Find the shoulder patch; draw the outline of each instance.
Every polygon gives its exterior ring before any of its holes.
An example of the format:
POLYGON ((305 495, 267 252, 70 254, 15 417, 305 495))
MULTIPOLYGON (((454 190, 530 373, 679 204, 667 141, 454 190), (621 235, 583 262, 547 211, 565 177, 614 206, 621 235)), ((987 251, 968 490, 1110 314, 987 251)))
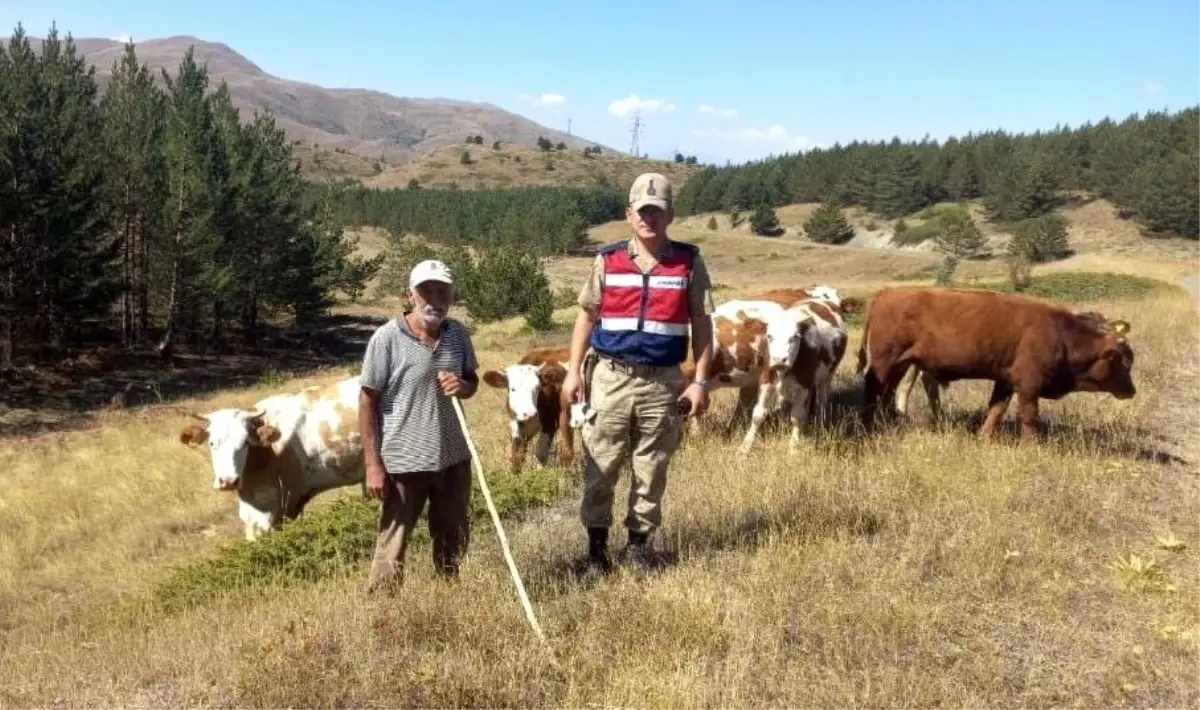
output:
POLYGON ((629 239, 623 239, 604 246, 598 250, 597 254, 606 254, 626 247, 628 243, 629 239))

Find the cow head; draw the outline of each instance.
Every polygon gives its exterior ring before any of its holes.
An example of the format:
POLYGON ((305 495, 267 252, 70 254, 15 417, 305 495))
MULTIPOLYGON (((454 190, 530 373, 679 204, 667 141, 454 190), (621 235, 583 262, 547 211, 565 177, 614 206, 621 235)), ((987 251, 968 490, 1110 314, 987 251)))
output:
POLYGON ((844 314, 852 314, 858 312, 862 309, 862 304, 860 300, 853 297, 849 297, 841 300, 841 306, 840 311, 844 314))
MULTIPOLYGON (((1136 388, 1132 380, 1132 370, 1135 354, 1125 338, 1130 329, 1129 323, 1123 320, 1109 321, 1104 320, 1101 328, 1103 340, 1098 354, 1083 375, 1077 378, 1077 388, 1082 391, 1106 392, 1121 400, 1133 398, 1136 394, 1136 388)), ((1086 318, 1095 314, 1081 314, 1086 318)))
POLYGON ((561 366, 544 362, 538 365, 526 364, 512 364, 505 367, 502 371, 490 370, 484 373, 483 380, 491 387, 508 390, 507 404, 514 421, 521 423, 534 419, 538 414, 537 404, 542 388, 555 379, 561 380, 564 373, 561 366))
MULTIPOLYGON (((803 337, 803 329, 790 314, 783 312, 766 317, 767 365, 770 369, 783 370, 790 369, 798 357, 803 337)), ((748 316, 742 311, 738 311, 738 318, 744 320, 748 316)))
POLYGON ((818 285, 812 287, 807 290, 811 299, 824 301, 828 303, 837 310, 841 310, 843 302, 839 292, 835 288, 824 285, 818 285))
POLYGON ((218 410, 205 415, 193 414, 204 426, 192 424, 184 428, 180 435, 180 442, 192 446, 208 443, 214 476, 213 487, 219 490, 231 490, 237 488, 252 446, 268 447, 280 438, 281 432, 276 427, 264 422, 265 411, 257 410, 252 411, 231 408, 218 410))

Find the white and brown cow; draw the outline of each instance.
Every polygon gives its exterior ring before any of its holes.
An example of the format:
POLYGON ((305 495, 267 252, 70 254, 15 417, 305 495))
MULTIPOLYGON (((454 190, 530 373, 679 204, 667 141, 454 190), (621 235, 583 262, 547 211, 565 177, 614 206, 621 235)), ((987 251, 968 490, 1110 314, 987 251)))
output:
POLYGON ((851 297, 843 297, 835 288, 825 285, 815 285, 810 287, 800 288, 778 288, 767 291, 751 298, 755 300, 767 300, 775 302, 786 308, 791 306, 798 302, 815 300, 825 302, 830 305, 843 315, 854 313, 861 310, 862 304, 858 299, 851 297))
POLYGON ((554 436, 559 436, 557 464, 568 467, 574 460, 574 429, 580 424, 573 415, 573 408, 563 408, 561 400, 562 385, 566 376, 570 353, 568 348, 536 348, 529 351, 514 364, 508 365, 501 370, 490 370, 484 373, 482 379, 491 387, 507 390, 506 409, 509 417, 510 439, 510 470, 514 473, 519 472, 525 459, 529 440, 536 434, 538 439, 533 450, 538 467, 546 465, 554 436))
POLYGON ((793 365, 783 377, 783 398, 788 404, 792 427, 788 450, 794 452, 799 442, 800 431, 808 422, 811 413, 815 411, 818 423, 824 423, 828 418, 831 387, 834 376, 844 357, 848 341, 847 329, 839 309, 826 299, 815 298, 798 301, 787 309, 798 325, 802 335, 798 354, 793 365))
POLYGON ((236 490, 246 538, 252 540, 280 526, 284 520, 297 518, 314 495, 334 488, 363 483, 365 474, 361 437, 357 420, 359 381, 356 376, 324 387, 314 386, 296 393, 275 395, 256 402, 252 409, 224 408, 205 414, 192 414, 204 425, 190 424, 182 430, 179 441, 190 446, 208 445, 216 490, 236 490))
MULTIPOLYGON (((734 387, 739 389, 738 403, 726 427, 731 428, 746 409, 750 409, 751 421, 740 450, 747 451, 752 444, 763 421, 778 406, 783 375, 791 369, 799 352, 804 327, 785 308, 771 301, 734 300, 722 304, 713 312, 714 353, 712 369, 709 375, 713 388, 734 387)), ((694 377, 694 365, 688 364, 684 369, 685 378, 694 377)))

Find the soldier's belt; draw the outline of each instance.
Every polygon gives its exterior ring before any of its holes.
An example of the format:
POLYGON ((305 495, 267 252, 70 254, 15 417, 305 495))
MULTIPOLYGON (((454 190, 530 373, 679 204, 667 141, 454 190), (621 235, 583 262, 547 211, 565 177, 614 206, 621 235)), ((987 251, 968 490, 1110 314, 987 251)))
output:
POLYGON ((656 365, 633 363, 623 361, 604 355, 599 355, 600 360, 604 361, 611 370, 637 376, 656 375, 674 368, 677 369, 679 365, 656 365))

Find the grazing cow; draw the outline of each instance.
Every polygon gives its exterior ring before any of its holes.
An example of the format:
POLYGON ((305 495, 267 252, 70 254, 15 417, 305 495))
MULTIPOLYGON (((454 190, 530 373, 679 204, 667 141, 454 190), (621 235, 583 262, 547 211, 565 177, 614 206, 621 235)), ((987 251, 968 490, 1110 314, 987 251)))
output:
POLYGON ((799 442, 800 429, 808 422, 811 410, 816 410, 818 423, 823 423, 828 419, 831 382, 845 354, 848 338, 845 323, 838 309, 827 300, 814 298, 800 301, 788 308, 801 333, 801 341, 796 359, 783 378, 784 398, 789 404, 792 423, 789 451, 794 452, 799 442))
POLYGON ((1135 356, 1125 337, 1130 325, 1124 321, 1109 321, 1095 312, 1077 314, 1057 304, 1022 295, 963 289, 898 287, 880 291, 868 312, 858 359, 865 386, 863 412, 867 426, 873 426, 881 398, 889 398, 912 365, 942 384, 964 379, 983 379, 995 382, 986 417, 978 433, 980 438, 990 438, 1015 393, 1018 397, 1022 441, 1035 437, 1039 398, 1057 400, 1073 392, 1106 392, 1124 401, 1137 395, 1131 372, 1135 356))
POLYGON ((502 370, 490 370, 484 373, 482 379, 491 387, 507 390, 507 408, 511 440, 510 453, 510 470, 514 473, 520 471, 526 455, 528 441, 535 433, 539 436, 533 452, 539 468, 547 463, 553 438, 559 434, 558 463, 564 466, 570 465, 574 458, 574 429, 580 425, 578 404, 564 409, 561 400, 561 388, 566 376, 570 353, 568 348, 537 348, 528 352, 515 364, 508 365, 502 370))
POLYGON ((301 514, 310 499, 324 491, 365 481, 365 470, 357 415, 360 386, 357 376, 324 387, 314 386, 297 393, 279 394, 258 401, 251 410, 224 408, 205 414, 193 414, 203 425, 190 424, 182 430, 179 441, 192 447, 208 443, 214 477, 213 487, 219 490, 236 490, 239 500, 239 516, 244 524, 246 539, 252 540, 301 514))

